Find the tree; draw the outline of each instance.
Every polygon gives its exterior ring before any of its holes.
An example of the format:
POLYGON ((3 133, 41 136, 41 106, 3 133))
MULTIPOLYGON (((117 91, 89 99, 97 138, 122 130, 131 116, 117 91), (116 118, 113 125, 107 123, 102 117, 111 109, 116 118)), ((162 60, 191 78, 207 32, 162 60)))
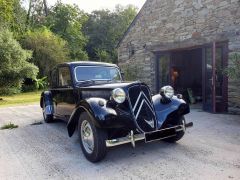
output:
POLYGON ((13 19, 13 5, 15 0, 0 0, 0 19, 1 25, 7 23, 11 22, 13 19))
POLYGON ((15 93, 19 91, 20 91, 24 78, 36 78, 38 72, 38 68, 34 65, 32 63, 28 62, 29 58, 31 58, 31 51, 24 50, 17 41, 13 38, 13 34, 7 30, 1 28, 0 35, 0 94, 8 94, 15 93))
POLYGON ((117 61, 116 45, 125 32, 136 15, 137 11, 136 7, 130 5, 125 7, 118 5, 113 13, 108 10, 104 10, 94 11, 89 15, 88 21, 84 24, 84 34, 88 37, 89 41, 87 45, 87 51, 91 59, 96 60, 100 60, 98 55, 100 50, 108 54, 111 60, 111 62, 116 63, 117 61))
POLYGON ((111 57, 107 51, 100 49, 96 49, 95 51, 99 61, 102 62, 111 62, 111 57))
POLYGON ((85 46, 87 42, 87 38, 83 35, 82 30, 82 25, 87 19, 87 15, 82 11, 75 5, 70 5, 59 2, 51 9, 50 10, 47 19, 46 26, 50 28, 51 31, 57 34, 62 38, 68 42, 68 47, 70 51, 70 56, 72 60, 84 60, 88 59, 87 53, 85 51, 85 46))
POLYGON ((26 23, 25 25, 26 17, 26 11, 21 7, 21 3, 20 0, 0 0, 0 24, 2 27, 6 27, 10 29, 13 32, 14 36, 14 37, 19 38, 24 32, 26 28, 26 23))
POLYGON ((21 6, 21 0, 15 0, 13 11, 13 21, 11 25, 11 29, 14 34, 14 38, 15 36, 18 40, 19 39, 22 37, 26 30, 26 19, 27 13, 25 9, 21 6))
POLYGON ((115 9, 116 19, 116 26, 113 26, 113 31, 111 33, 113 34, 115 42, 118 43, 119 41, 122 37, 129 26, 132 22, 135 17, 136 17, 138 9, 134 6, 133 5, 129 5, 125 7, 120 5, 117 5, 115 9))
POLYGON ((92 61, 93 60, 99 60, 98 51, 102 50, 103 51, 110 54, 113 48, 114 44, 111 39, 109 31, 110 30, 114 20, 109 10, 102 10, 98 11, 93 11, 89 16, 89 20, 85 23, 84 28, 84 33, 87 37, 89 40, 86 47, 88 54, 92 61))
POLYGON ((46 0, 29 0, 29 4, 27 16, 26 20, 26 24, 30 26, 31 27, 37 27, 42 26, 45 22, 46 18, 48 14, 48 9, 46 0))
POLYGON ((31 60, 31 62, 32 62, 39 67, 39 77, 43 77, 49 75, 49 72, 56 64, 64 62, 69 61, 68 55, 69 51, 67 47, 67 42, 58 36, 54 35, 50 30, 45 27, 42 28, 30 31, 27 32, 22 41, 21 41, 24 47, 28 49, 33 51, 33 56, 31 60))

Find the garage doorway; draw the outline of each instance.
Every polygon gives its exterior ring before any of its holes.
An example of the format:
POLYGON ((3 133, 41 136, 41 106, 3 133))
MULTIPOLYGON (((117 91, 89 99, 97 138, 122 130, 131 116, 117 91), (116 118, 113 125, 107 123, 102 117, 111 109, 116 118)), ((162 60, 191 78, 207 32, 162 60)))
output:
POLYGON ((157 53, 156 81, 157 87, 157 92, 162 86, 170 84, 174 87, 176 93, 182 94, 184 98, 187 102, 196 106, 200 107, 206 111, 213 112, 227 112, 227 78, 224 74, 223 71, 227 65, 227 61, 228 53, 227 49, 228 45, 227 43, 217 43, 212 43, 201 46, 184 49, 180 49, 157 53))

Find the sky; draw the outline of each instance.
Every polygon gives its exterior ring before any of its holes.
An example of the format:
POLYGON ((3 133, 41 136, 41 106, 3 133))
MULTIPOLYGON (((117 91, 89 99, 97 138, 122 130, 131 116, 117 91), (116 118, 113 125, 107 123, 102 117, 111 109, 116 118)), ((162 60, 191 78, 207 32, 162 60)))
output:
MULTIPOLYGON (((140 10, 146 0, 62 0, 63 3, 73 4, 77 4, 78 5, 80 9, 84 10, 84 11, 89 13, 93 11, 93 10, 106 9, 114 10, 115 6, 118 4, 125 6, 129 4, 135 5, 140 10)), ((48 7, 54 5, 57 1, 58 0, 47 0, 48 7)), ((29 0, 25 0, 25 3, 28 4, 29 0)))

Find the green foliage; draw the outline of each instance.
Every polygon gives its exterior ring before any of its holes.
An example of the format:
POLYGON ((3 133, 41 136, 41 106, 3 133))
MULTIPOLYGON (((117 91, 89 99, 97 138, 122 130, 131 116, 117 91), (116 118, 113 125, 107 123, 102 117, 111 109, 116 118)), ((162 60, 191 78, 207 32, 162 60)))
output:
POLYGON ((28 49, 33 51, 33 58, 32 56, 31 62, 32 62, 39 67, 39 77, 43 77, 48 75, 50 70, 51 69, 57 64, 64 62, 69 61, 68 56, 69 52, 67 48, 67 42, 58 36, 54 34, 48 29, 44 27, 42 28, 31 31, 28 31, 24 37, 22 41, 23 46, 28 49))
POLYGON ((229 63, 229 67, 226 70, 228 76, 232 79, 240 82, 240 53, 234 53, 230 55, 229 63))
POLYGON ((44 22, 45 24, 48 8, 46 6, 46 0, 29 0, 28 13, 27 12, 26 22, 27 26, 31 27, 32 28, 38 28, 44 25, 44 22))
POLYGON ((10 23, 13 19, 13 5, 15 0, 0 0, 0 19, 1 25, 4 23, 10 23))
POLYGON ((96 52, 96 56, 97 56, 99 61, 102 62, 111 62, 111 58, 110 54, 106 51, 101 49, 96 49, 95 52, 96 52))
POLYGON ((89 15, 89 19, 85 24, 83 29, 85 34, 89 40, 86 48, 90 59, 95 60, 99 60, 99 52, 103 51, 106 55, 107 53, 110 58, 111 62, 117 63, 117 59, 116 46, 118 42, 123 35, 130 24, 136 15, 138 10, 133 6, 128 6, 125 8, 121 6, 117 6, 114 12, 110 12, 109 10, 104 10, 94 11, 89 15))
MULTIPOLYGON (((57 64, 67 61, 82 60, 86 60, 89 58, 92 60, 117 63, 117 56, 116 45, 136 15, 137 9, 133 6, 122 7, 117 5, 115 11, 112 12, 108 10, 95 11, 90 14, 86 14, 75 5, 62 4, 59 0, 50 10, 47 6, 46 0, 29 0, 28 13, 23 7, 22 0, 0 0, 0 90, 0 94, 11 94, 20 92, 22 87, 23 91, 35 90, 47 87, 46 78, 36 79, 37 74, 39 69, 38 77, 44 77, 48 75, 50 69, 57 64), (33 79, 34 83, 29 85, 23 84, 24 78, 29 78, 33 79), (22 46, 31 51, 23 50, 18 41, 20 41, 22 46)), ((131 77, 135 75, 132 73, 131 77)))
POLYGON ((70 56, 72 60, 87 60, 88 56, 85 50, 84 49, 86 45, 87 41, 87 38, 83 35, 82 30, 82 24, 86 22, 87 18, 87 15, 79 9, 76 5, 72 5, 64 4, 60 2, 59 2, 51 9, 47 18, 47 25, 50 29, 53 32, 57 34, 62 38, 68 42, 68 47, 70 51, 70 56))
POLYGON ((31 51, 24 50, 20 45, 13 37, 12 33, 5 29, 1 29, 0 34, 0 94, 5 94, 14 93, 18 92, 21 88, 22 82, 24 78, 36 78, 36 76, 38 72, 38 68, 34 65, 33 64, 28 62, 28 59, 31 58, 31 51))
POLYGON ((127 65, 123 65, 122 68, 121 68, 124 74, 124 79, 127 81, 137 81, 139 77, 141 77, 142 70, 143 68, 135 64, 125 64, 127 65))
POLYGON ((11 129, 18 128, 18 125, 16 125, 10 122, 10 123, 2 126, 1 129, 2 130, 7 129, 11 129))
POLYGON ((27 25, 26 27, 26 21, 27 13, 25 9, 21 6, 21 0, 14 0, 13 9, 13 21, 10 26, 12 32, 13 32, 15 38, 20 39, 23 34, 25 33, 27 25))
POLYGON ((38 79, 39 78, 32 79, 34 80, 30 79, 26 79, 23 84, 22 87, 22 92, 30 92, 39 90, 43 90, 47 88, 48 84, 48 82, 47 77, 45 77, 38 79))
POLYGON ((22 87, 21 92, 25 93, 28 92, 32 92, 37 91, 37 88, 35 84, 27 85, 23 84, 22 87))
POLYGON ((42 77, 44 78, 36 79, 38 78, 34 79, 35 85, 37 89, 37 90, 46 89, 46 88, 48 84, 47 77, 42 77))
POLYGON ((14 37, 18 38, 24 33, 26 26, 25 21, 26 23, 26 11, 21 7, 21 3, 20 0, 0 0, 0 24, 1 26, 9 28, 13 33, 14 35, 14 37))

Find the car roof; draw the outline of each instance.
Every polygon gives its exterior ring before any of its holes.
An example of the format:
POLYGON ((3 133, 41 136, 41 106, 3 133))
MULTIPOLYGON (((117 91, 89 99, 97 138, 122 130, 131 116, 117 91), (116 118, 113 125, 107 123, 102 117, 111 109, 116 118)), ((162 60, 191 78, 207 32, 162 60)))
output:
POLYGON ((108 66, 119 67, 115 64, 108 63, 102 62, 87 61, 76 61, 72 62, 66 62, 59 65, 68 65, 73 66, 71 65, 76 66, 80 65, 87 66, 108 66))

